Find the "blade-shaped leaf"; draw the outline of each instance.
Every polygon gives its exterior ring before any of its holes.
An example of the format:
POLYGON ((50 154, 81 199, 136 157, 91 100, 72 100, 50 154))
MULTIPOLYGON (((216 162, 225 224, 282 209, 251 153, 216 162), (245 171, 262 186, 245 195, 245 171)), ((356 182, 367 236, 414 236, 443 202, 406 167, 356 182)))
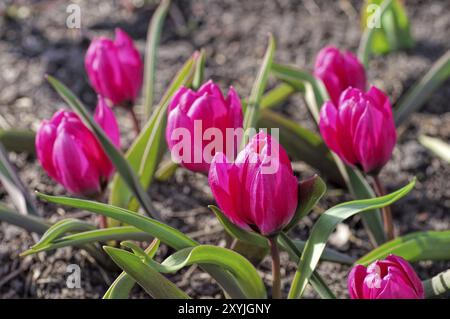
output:
POLYGON ((415 262, 425 260, 441 261, 446 261, 450 260, 450 235, 450 231, 429 231, 425 232, 418 232, 409 234, 405 236, 399 237, 380 246, 373 250, 363 257, 356 261, 356 264, 368 265, 373 262, 379 259, 383 259, 390 254, 400 256, 411 262, 415 262))
POLYGON ((131 253, 121 249, 105 246, 104 249, 114 262, 138 283, 148 294, 157 299, 189 299, 189 297, 175 285, 153 268, 142 261, 142 259, 131 253))
POLYGON ((199 89, 203 82, 204 81, 206 57, 206 53, 204 49, 202 49, 201 48, 199 57, 197 61, 194 76, 192 83, 192 87, 196 90, 199 89))
POLYGON ((160 264, 153 262, 152 266, 160 272, 165 273, 173 273, 185 267, 193 264, 206 265, 215 265, 221 268, 229 271, 234 275, 245 294, 247 298, 258 299, 263 299, 267 297, 264 285, 257 271, 249 261, 234 251, 220 247, 208 245, 202 245, 180 250, 170 256, 160 264))
POLYGON ((304 217, 305 217, 318 202, 326 192, 326 186, 322 179, 317 175, 315 175, 310 178, 299 182, 298 191, 298 206, 295 214, 293 218, 289 224, 285 227, 284 231, 287 231, 293 227, 304 217))
MULTIPOLYGON (((214 213, 224 228, 226 232, 232 236, 232 237, 244 242, 263 248, 268 248, 268 244, 267 239, 260 235, 256 233, 252 232, 248 232, 238 227, 229 221, 221 211, 216 206, 210 205, 209 207, 214 213)), ((354 259, 348 256, 329 248, 326 248, 324 253, 321 257, 321 260, 351 265, 354 261, 354 259)), ((295 246, 298 251, 302 251, 305 245, 305 241, 296 240, 292 240, 292 242, 295 246)), ((285 245, 279 240, 281 247, 285 249, 285 245)))
MULTIPOLYGON (((136 172, 140 178, 140 182, 144 189, 148 188, 155 172, 165 145, 162 140, 166 121, 166 111, 171 97, 180 86, 189 86, 193 77, 195 66, 195 62, 198 57, 198 53, 195 53, 184 65, 175 77, 149 120, 139 135, 126 154, 126 159, 132 168, 134 172, 136 172)), ((130 205, 133 195, 127 187, 126 180, 117 174, 113 179, 109 201, 113 205, 131 209, 130 205)), ((131 210, 137 210, 136 206, 131 210)))
POLYGON ((286 83, 282 83, 278 85, 278 86, 271 90, 266 93, 262 98, 260 103, 260 107, 261 109, 272 108, 282 103, 296 91, 294 87, 289 84, 286 83))
POLYGON ((6 151, 0 142, 0 181, 8 193, 14 205, 19 212, 24 215, 28 214, 36 216, 38 215, 37 209, 15 170, 10 163, 6 151))
MULTIPOLYGON (((38 193, 38 196, 47 201, 54 203, 82 209, 96 213, 117 220, 121 222, 135 227, 159 239, 164 243, 177 250, 198 245, 197 242, 175 229, 151 218, 137 214, 134 212, 123 208, 110 205, 82 199, 70 198, 58 196, 51 196, 38 193)), ((244 298, 245 296, 232 275, 228 272, 213 265, 203 267, 232 298, 244 298)))
POLYGON ((419 80, 415 83, 413 87, 406 92, 396 104, 394 108, 394 117, 397 127, 408 118, 410 114, 418 110, 422 106, 423 106, 433 92, 437 90, 450 76, 450 51, 447 51, 439 60, 435 62, 428 72, 419 80))
POLYGON ((4 146, 7 151, 11 151, 19 153, 22 152, 35 155, 35 133, 30 130, 10 129, 6 130, 0 129, 0 143, 4 146))
MULTIPOLYGON (((270 33, 269 38, 269 43, 262 64, 260 68, 252 89, 248 102, 245 113, 243 125, 244 131, 246 133, 248 129, 254 128, 259 116, 259 110, 262 97, 266 86, 272 63, 275 52, 275 41, 272 35, 270 33)), ((245 133, 241 145, 241 149, 248 143, 249 136, 245 133)))
POLYGON ((450 145, 441 140, 441 139, 429 137, 428 136, 420 135, 419 138, 420 143, 426 147, 439 157, 444 160, 450 163, 450 145))
MULTIPOLYGON (((301 250, 284 232, 281 232, 278 241, 281 247, 286 251, 287 251, 290 257, 294 262, 298 263, 301 256, 301 252, 303 251, 303 246, 301 250)), ((313 287, 323 299, 334 299, 336 298, 332 292, 318 273, 318 272, 314 270, 311 276, 311 284, 313 287)))
POLYGON ((127 161, 121 153, 114 145, 89 113, 85 107, 77 97, 63 84, 55 78, 51 76, 47 76, 48 81, 73 110, 79 114, 84 121, 91 129, 99 141, 108 157, 114 165, 117 171, 134 194, 147 214, 160 218, 159 213, 154 209, 149 197, 141 185, 135 173, 127 161))
POLYGON ((151 235, 131 226, 123 226, 119 227, 113 227, 80 232, 58 237, 50 241, 48 240, 44 241, 43 238, 35 245, 21 254, 23 256, 37 253, 39 252, 53 250, 59 248, 71 246, 79 246, 83 244, 87 244, 101 242, 107 242, 113 240, 119 241, 126 240, 148 241, 155 238, 151 235))
MULTIPOLYGON (((351 193, 354 198, 360 199, 364 199, 371 198, 375 197, 375 193, 367 181, 361 173, 356 168, 354 169, 344 165, 340 159, 335 160, 342 163, 343 169, 348 177, 347 186, 351 193)), ((368 234, 371 240, 374 245, 379 245, 383 244, 386 240, 386 236, 384 230, 382 218, 379 210, 375 210, 367 212, 361 216, 364 227, 368 230, 368 234)))
POLYGON ((307 241, 300 260, 297 271, 294 278, 288 298, 300 298, 302 295, 310 277, 317 265, 324 250, 329 237, 337 225, 353 215, 377 208, 380 208, 391 204, 406 195, 415 185, 415 179, 409 184, 393 193, 381 197, 363 200, 359 200, 340 204, 329 209, 323 213, 315 224, 307 241))
POLYGON ((294 66, 273 63, 271 72, 278 78, 281 80, 291 84, 297 82, 302 84, 302 86, 296 85, 297 89, 305 94, 305 98, 308 109, 317 123, 319 119, 319 111, 325 101, 328 100, 328 94, 321 80, 316 78, 309 73, 294 66))
MULTIPOLYGON (((127 299, 130 293, 136 282, 134 279, 125 272, 122 272, 111 285, 108 289, 106 293, 104 294, 103 299, 127 299)), ((145 251, 145 252, 149 258, 153 258, 157 252, 160 242, 158 239, 154 239, 149 246, 145 251)))
POLYGON ((170 0, 162 0, 155 12, 149 24, 147 34, 146 49, 144 70, 144 83, 143 87, 144 101, 143 105, 144 109, 145 119, 149 119, 153 105, 154 90, 156 73, 157 51, 159 44, 163 25, 170 6, 170 0))
POLYGON ((96 229, 95 226, 80 220, 69 218, 60 221, 51 226, 41 238, 38 244, 37 243, 34 247, 38 248, 40 244, 45 245, 52 242, 56 239, 69 232, 74 232, 92 230, 96 229))
POLYGON ((27 230, 27 231, 34 232, 38 234, 43 234, 50 226, 45 220, 36 216, 28 215, 23 215, 1 203, 0 204, 0 221, 6 222, 13 225, 20 227, 27 230))

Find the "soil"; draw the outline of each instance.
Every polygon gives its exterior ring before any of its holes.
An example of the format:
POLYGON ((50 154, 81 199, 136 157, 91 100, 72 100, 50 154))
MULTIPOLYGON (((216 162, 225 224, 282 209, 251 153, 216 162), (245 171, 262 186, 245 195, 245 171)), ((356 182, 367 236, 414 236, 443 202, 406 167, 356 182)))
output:
MULTIPOLYGON (((205 48, 207 55, 207 76, 220 83, 224 88, 232 84, 242 96, 248 96, 267 43, 267 33, 272 31, 277 41, 276 60, 310 70, 316 53, 325 45, 332 44, 344 49, 356 50, 361 35, 358 18, 362 1, 283 0, 250 1, 222 0, 174 1, 164 28, 158 58, 156 94, 160 97, 165 87, 181 65, 196 49, 205 48)), ((44 73, 52 74, 65 83, 89 106, 95 106, 95 94, 89 87, 83 65, 83 57, 91 38, 100 35, 112 36, 115 27, 121 27, 134 38, 142 53, 144 48, 147 25, 156 7, 155 0, 140 9, 132 6, 140 1, 75 1, 81 8, 81 30, 69 30, 65 24, 68 1, 62 0, 35 1, 30 0, 0 2, 0 127, 36 129, 41 120, 49 117, 64 104, 44 80, 44 73), (11 14, 12 3, 23 7, 11 14)), ((450 140, 450 84, 448 80, 404 126, 392 159, 381 173, 388 190, 398 189, 415 176, 419 181, 412 193, 392 206, 396 227, 401 235, 415 231, 450 229, 450 165, 429 153, 417 140, 418 133, 450 140)), ((9 224, 0 223, 0 298, 100 298, 119 272, 103 270, 82 250, 70 247, 21 259, 17 254, 33 245, 35 238, 25 231, 9 224), (81 266, 81 288, 69 289, 66 284, 68 263, 81 266)), ((416 42, 415 48, 371 59, 368 72, 370 82, 385 90, 394 102, 424 74, 436 60, 450 48, 450 2, 445 0, 424 1, 410 0, 407 8, 416 42)), ((180 169, 169 181, 156 183, 150 189, 151 196, 171 225, 191 235, 201 242, 224 246, 225 242, 224 232, 206 206, 214 202, 205 177, 180 169)), ((11 153, 10 158, 30 191, 37 190, 50 194, 65 194, 64 188, 51 182, 32 155, 11 153)), ((340 227, 329 246, 355 257, 360 257, 372 248, 357 216, 340 227)), ((208 275, 194 267, 169 277, 191 296, 197 298, 214 298, 223 296, 208 275)), ((293 233, 296 238, 306 239, 313 223, 322 210, 351 197, 346 192, 332 187, 312 214, 303 220, 293 233)), ((349 267, 323 262, 318 270, 340 299, 348 297, 346 282, 349 267)), ((306 127, 315 129, 301 97, 296 95, 280 106, 280 110, 306 127)), ((38 202, 39 211, 53 222, 63 218, 72 217, 95 221, 90 214, 38 202)), ((424 279, 450 267, 450 262, 420 262, 414 265, 420 277, 424 279)), ((286 294, 295 271, 295 265, 282 253, 283 288, 286 294)), ((133 138, 132 123, 121 110, 117 110, 126 147, 133 138)), ((270 263, 265 259, 259 268, 268 288, 270 284, 270 263)), ((313 169, 301 164, 299 174, 302 178, 313 175, 313 169)), ((147 298, 138 286, 132 293, 132 298, 147 298)), ((5 191, 0 185, 0 200, 11 204, 5 191)), ((165 258, 170 252, 163 246, 157 258, 165 258)), ((318 298, 313 289, 307 289, 306 298, 318 298)))

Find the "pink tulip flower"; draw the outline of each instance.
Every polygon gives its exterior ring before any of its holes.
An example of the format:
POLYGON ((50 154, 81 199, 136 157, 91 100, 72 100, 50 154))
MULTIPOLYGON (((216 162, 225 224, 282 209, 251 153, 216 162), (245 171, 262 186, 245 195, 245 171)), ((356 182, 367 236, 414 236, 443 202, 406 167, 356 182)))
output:
POLYGON ((226 216, 236 225, 246 230, 252 230, 266 236, 274 235, 281 230, 290 222, 294 215, 298 204, 298 182, 292 171, 291 164, 285 151, 271 136, 261 132, 253 137, 248 144, 238 155, 234 163, 230 162, 223 153, 217 153, 214 158, 209 173, 209 184, 218 205, 226 216))
POLYGON ((357 166, 362 169, 367 173, 377 174, 390 158, 396 142, 396 130, 392 112, 392 108, 388 98, 384 93, 375 87, 372 87, 367 93, 355 88, 349 88, 344 91, 341 96, 338 104, 335 104, 331 101, 326 102, 321 109, 320 114, 320 131, 323 138, 328 147, 340 157, 346 164, 357 166))
POLYGON ((350 86, 365 91, 366 87, 366 77, 364 68, 355 56, 350 52, 340 52, 337 48, 329 46, 322 49, 317 55, 314 68, 314 75, 322 80, 329 94, 330 98, 333 103, 338 104, 339 98, 341 93, 350 86))
POLYGON ((207 173, 212 159, 216 152, 220 151, 229 154, 236 154, 238 145, 236 137, 228 133, 234 133, 234 129, 242 129, 243 123, 242 106, 237 92, 231 86, 225 99, 220 89, 212 80, 203 84, 197 92, 183 87, 178 90, 170 102, 168 110, 168 120, 166 130, 166 140, 174 160, 186 168, 193 171, 207 173), (211 147, 211 142, 215 140, 215 147, 211 147))
POLYGON ((97 38, 92 41, 85 56, 85 67, 91 84, 97 93, 111 100, 114 105, 132 105, 136 99, 142 84, 143 70, 143 66, 140 55, 135 47, 131 38, 118 27, 115 31, 116 36, 115 40, 104 37, 97 38))
POLYGON ((424 289, 421 281, 409 263, 402 258, 394 255, 389 255, 386 259, 376 261, 367 267, 360 265, 354 266, 348 277, 348 287, 351 299, 424 299, 424 289))
MULTIPOLYGON (((38 158, 42 166, 49 176, 62 185, 69 191, 75 194, 87 196, 95 196, 103 190, 114 171, 114 167, 94 135, 80 119, 76 113, 65 110, 60 110, 54 114, 51 120, 43 120, 36 135, 36 149, 38 158)), ((118 124, 112 111, 106 104, 103 98, 99 98, 94 117, 95 121, 100 125, 116 147, 120 148, 120 138, 118 124)))

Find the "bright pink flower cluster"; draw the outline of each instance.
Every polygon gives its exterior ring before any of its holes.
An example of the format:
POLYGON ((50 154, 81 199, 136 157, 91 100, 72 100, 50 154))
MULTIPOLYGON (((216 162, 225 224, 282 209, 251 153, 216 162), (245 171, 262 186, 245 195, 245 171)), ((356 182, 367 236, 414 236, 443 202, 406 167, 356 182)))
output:
POLYGON ((389 255, 386 259, 377 261, 369 265, 367 268, 361 265, 355 266, 351 271, 348 277, 348 287, 351 299, 424 299, 424 289, 421 281, 409 263, 402 258, 394 255, 389 255))
POLYGON ((104 37, 100 37, 92 41, 85 57, 85 67, 89 77, 90 82, 97 93, 111 100, 114 105, 133 103, 136 99, 142 84, 143 70, 143 66, 140 55, 134 45, 132 40, 125 32, 120 29, 115 29, 116 39, 114 40, 104 37))
MULTIPOLYGON (((92 132, 86 126, 74 112, 61 110, 54 114, 51 120, 43 120, 36 135, 36 149, 38 158, 46 172, 56 181, 61 184, 72 193, 88 196, 93 196, 101 192, 114 171, 114 167, 92 132)), ((94 119, 100 125, 116 147, 120 148, 120 138, 118 124, 112 111, 106 104, 103 98, 99 97, 94 119)))

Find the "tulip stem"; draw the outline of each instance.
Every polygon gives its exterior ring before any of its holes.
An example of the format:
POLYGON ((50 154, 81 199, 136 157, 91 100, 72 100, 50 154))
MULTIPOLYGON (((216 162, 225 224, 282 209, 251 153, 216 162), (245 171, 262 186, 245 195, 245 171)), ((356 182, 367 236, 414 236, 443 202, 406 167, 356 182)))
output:
MULTIPOLYGON (((390 206, 386 206, 381 209, 382 211, 384 227, 388 241, 394 239, 394 228, 392 215, 391 211, 390 206)), ((383 196, 387 193, 386 192, 382 183, 380 180, 378 175, 374 175, 373 177, 374 183, 374 189, 378 197, 383 196)))
POLYGON ((273 236, 268 238, 270 250, 272 261, 272 280, 273 278, 272 287, 272 298, 275 299, 281 299, 281 291, 280 268, 280 262, 279 251, 277 241, 277 236, 273 236))
POLYGON ((136 133, 137 137, 139 135, 140 131, 140 125, 139 120, 137 116, 136 112, 135 112, 133 107, 129 107, 128 109, 133 123, 134 129, 136 133))

